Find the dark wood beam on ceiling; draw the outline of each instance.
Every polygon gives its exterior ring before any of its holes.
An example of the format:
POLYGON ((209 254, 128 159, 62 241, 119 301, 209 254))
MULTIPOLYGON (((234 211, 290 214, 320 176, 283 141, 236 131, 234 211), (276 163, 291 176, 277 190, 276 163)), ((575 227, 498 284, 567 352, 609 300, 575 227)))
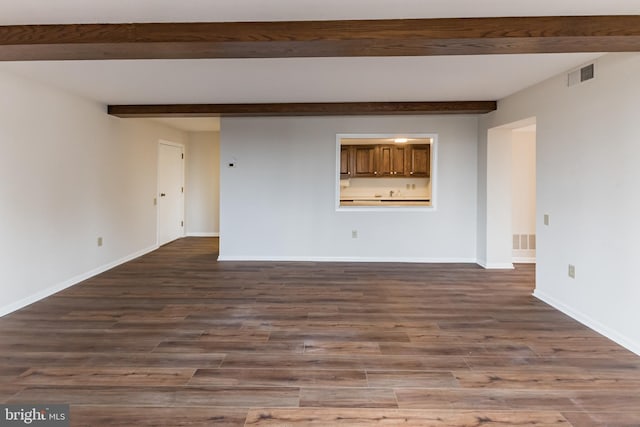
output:
POLYGON ((273 103, 251 104, 185 104, 163 105, 108 105, 108 114, 124 118, 167 117, 211 117, 215 116, 226 117, 261 116, 320 116, 343 115, 413 115, 436 114, 483 114, 496 110, 498 104, 494 101, 457 101, 453 102, 346 102, 324 103, 273 103))
POLYGON ((622 15, 618 16, 557 16, 535 17, 469 18, 266 22, 182 23, 85 24, 65 25, 21 25, 0 27, 0 60, 91 60, 116 59, 253 58, 322 57, 399 56, 460 55, 640 51, 640 15, 622 15))

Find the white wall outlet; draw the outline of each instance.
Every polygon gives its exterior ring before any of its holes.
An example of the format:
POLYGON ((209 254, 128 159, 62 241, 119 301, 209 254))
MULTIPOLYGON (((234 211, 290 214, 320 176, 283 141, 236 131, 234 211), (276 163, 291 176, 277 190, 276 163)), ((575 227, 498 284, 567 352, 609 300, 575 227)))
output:
POLYGON ((544 214, 543 221, 545 226, 549 226, 550 220, 550 215, 548 214, 544 214))
POLYGON ((359 238, 358 237, 358 230, 352 230, 352 231, 351 235, 353 239, 359 238))
POLYGON ((575 266, 570 264, 568 266, 568 276, 571 278, 575 278, 575 266))
POLYGON ((97 240, 97 246, 100 247, 103 245, 103 239, 102 237, 98 237, 97 240))

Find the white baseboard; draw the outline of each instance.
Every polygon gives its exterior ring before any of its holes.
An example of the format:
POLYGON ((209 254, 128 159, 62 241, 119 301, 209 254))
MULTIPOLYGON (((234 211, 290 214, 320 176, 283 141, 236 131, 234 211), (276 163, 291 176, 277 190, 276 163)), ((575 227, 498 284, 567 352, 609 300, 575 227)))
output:
POLYGON ((52 295, 81 282, 134 259, 158 249, 158 245, 154 245, 107 264, 99 267, 87 272, 73 277, 65 281, 49 287, 29 296, 10 304, 0 307, 0 317, 4 316, 52 295))
POLYGON ((513 257, 513 263, 517 263, 534 264, 536 263, 536 258, 534 257, 513 257))
POLYGON ((189 232, 184 236, 189 237, 219 237, 219 232, 189 232))
POLYGON ((307 256, 262 256, 250 255, 244 256, 230 255, 220 255, 217 261, 261 261, 284 262, 344 262, 365 263, 369 262, 374 263, 468 263, 475 264, 477 259, 471 258, 424 258, 404 257, 400 258, 388 257, 329 257, 307 256))
POLYGON ((637 342, 613 330, 585 314, 570 307, 547 294, 536 289, 533 294, 533 296, 546 303, 600 334, 622 346, 634 353, 640 356, 640 343, 637 342))
POLYGON ((514 269, 513 263, 488 263, 481 261, 479 261, 476 263, 485 269, 514 269))

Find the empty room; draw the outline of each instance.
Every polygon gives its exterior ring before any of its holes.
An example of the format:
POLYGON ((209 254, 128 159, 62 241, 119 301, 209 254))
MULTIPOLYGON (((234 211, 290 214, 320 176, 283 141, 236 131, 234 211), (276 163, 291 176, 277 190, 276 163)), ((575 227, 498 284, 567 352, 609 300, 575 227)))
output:
POLYGON ((639 255, 640 126, 637 103, 640 98, 640 8, 635 0, 542 2, 495 1, 481 7, 471 0, 196 1, 4 0, 0 10, 0 424, 78 426, 324 426, 342 425, 473 426, 640 426, 640 287, 634 267, 639 255))

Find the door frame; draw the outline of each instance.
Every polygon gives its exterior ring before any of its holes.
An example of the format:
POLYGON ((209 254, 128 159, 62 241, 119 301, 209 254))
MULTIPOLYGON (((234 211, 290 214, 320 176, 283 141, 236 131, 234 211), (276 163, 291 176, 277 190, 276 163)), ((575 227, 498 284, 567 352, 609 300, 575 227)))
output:
MULTIPOLYGON (((166 145, 180 148, 182 155, 186 161, 185 150, 185 145, 162 139, 159 139, 157 146, 157 161, 156 165, 157 169, 156 178, 156 191, 154 199, 156 210, 156 246, 160 247, 159 236, 160 229, 159 206, 159 200, 160 190, 159 186, 160 182, 160 145, 166 145)), ((183 224, 181 236, 179 237, 184 237, 186 234, 185 213, 186 187, 185 183, 186 175, 186 170, 185 163, 183 160, 182 166, 182 175, 181 173, 182 186, 185 191, 182 198, 181 211, 183 224)))
MULTIPOLYGON (((538 123, 534 116, 529 118, 490 128, 487 132, 486 183, 486 220, 484 233, 485 259, 478 263, 486 269, 514 269, 513 263, 512 194, 511 182, 512 172, 512 160, 513 130, 538 123)), ((537 165, 536 167, 536 184, 537 180, 537 165)), ((536 203, 536 218, 538 207, 536 203)), ((538 195, 536 190, 536 200, 538 195)))

